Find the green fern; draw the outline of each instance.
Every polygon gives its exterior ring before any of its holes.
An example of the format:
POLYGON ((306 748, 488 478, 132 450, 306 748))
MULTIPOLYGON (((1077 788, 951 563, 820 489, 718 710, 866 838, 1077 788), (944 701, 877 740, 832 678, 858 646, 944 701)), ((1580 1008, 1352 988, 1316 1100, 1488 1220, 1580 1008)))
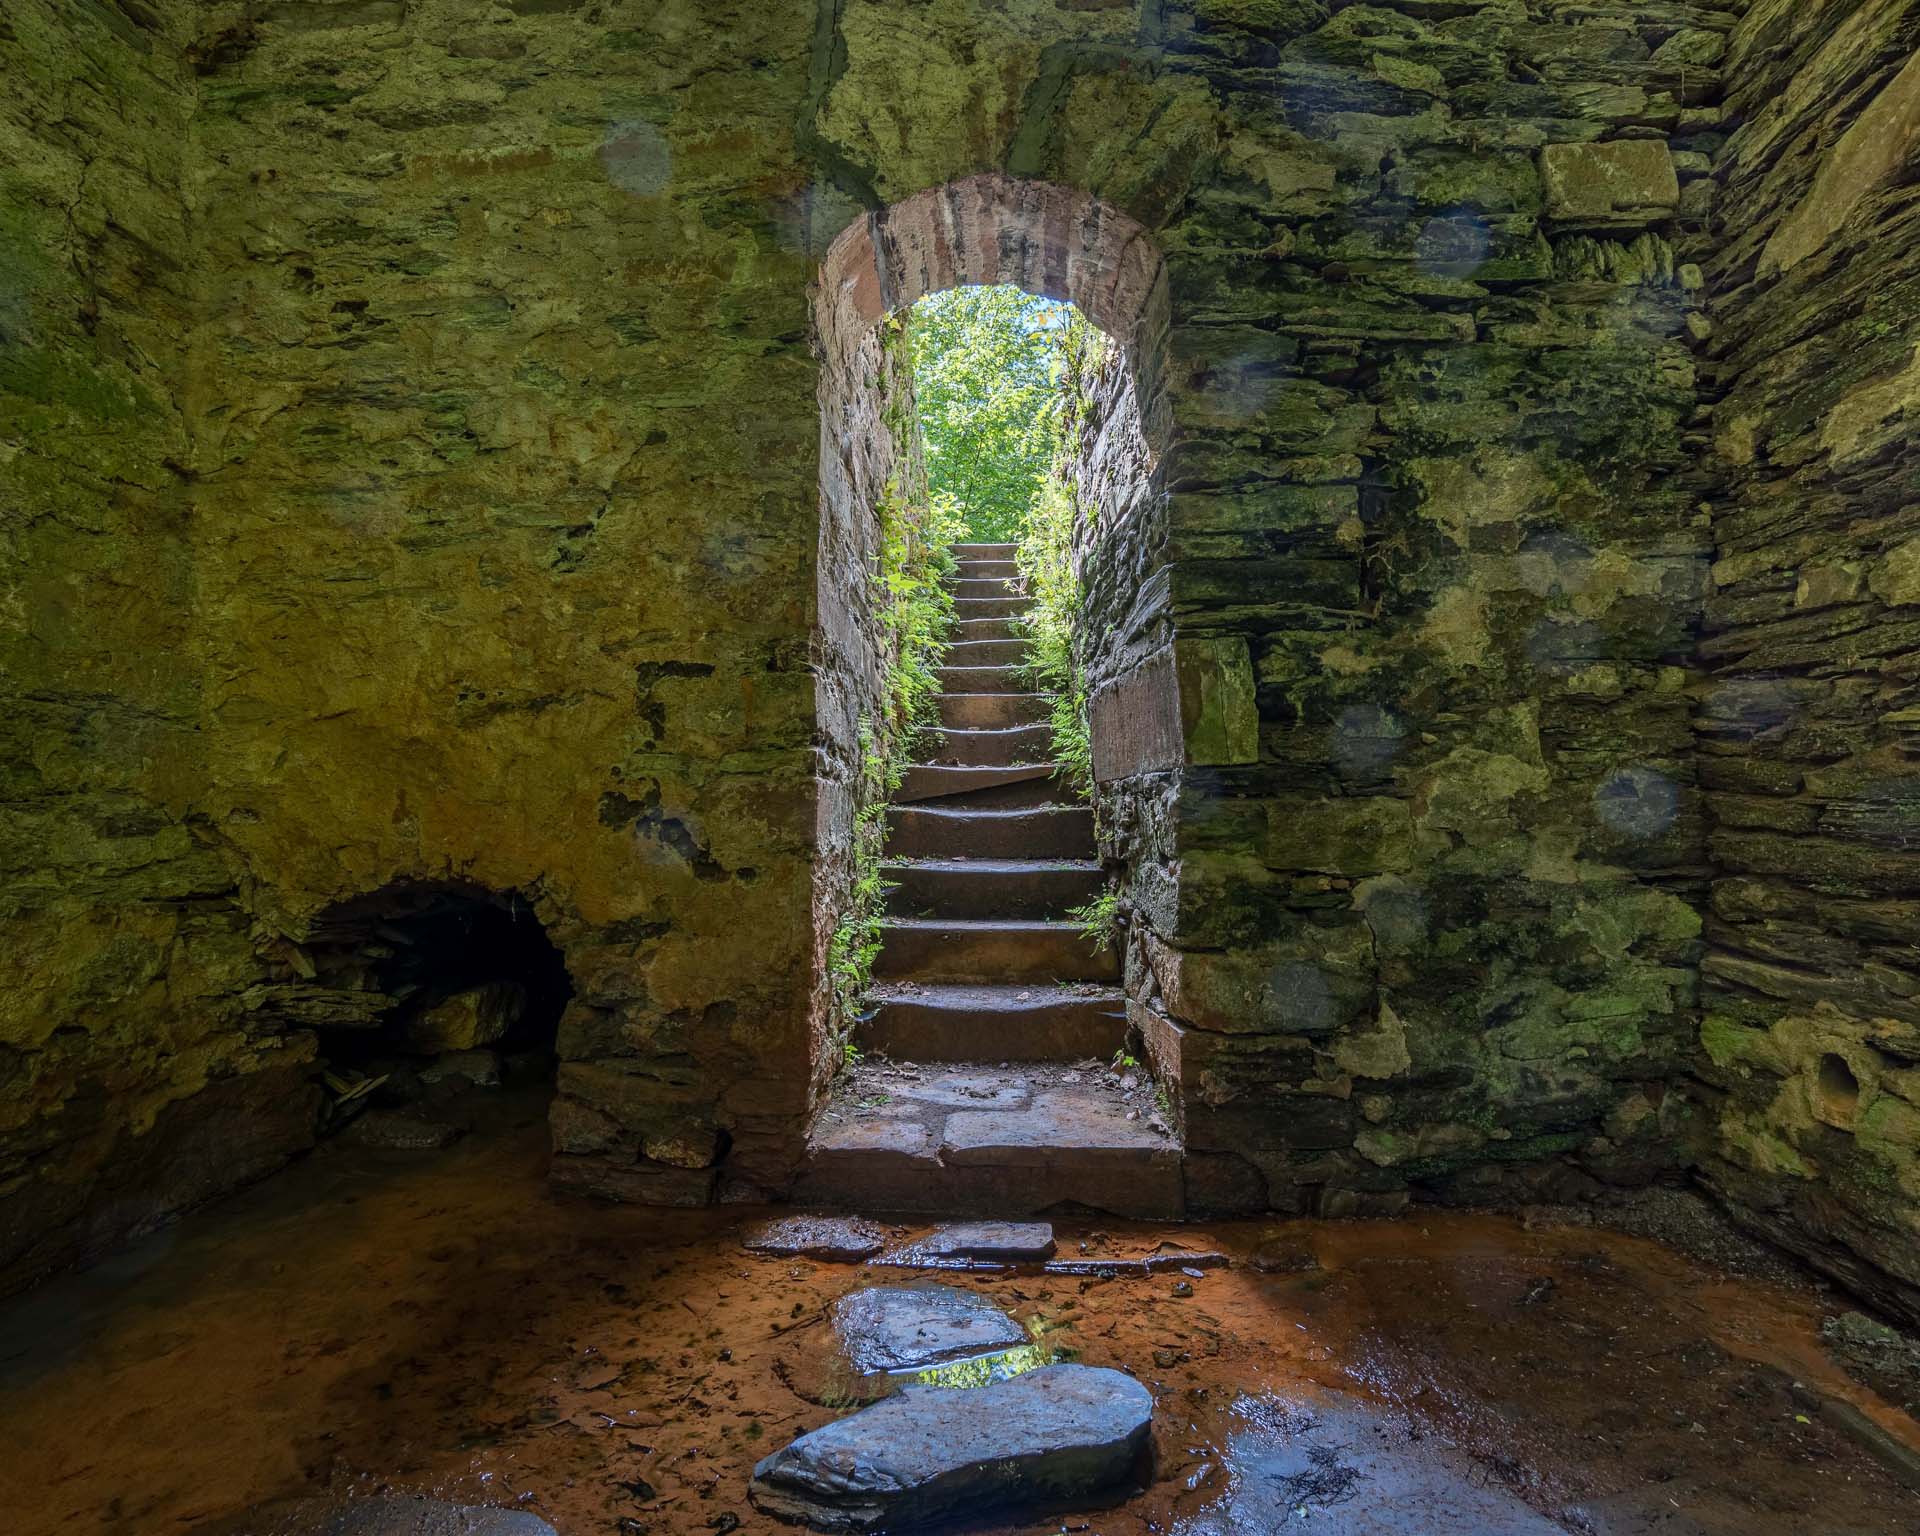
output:
POLYGON ((1120 925, 1120 898, 1116 891, 1108 890, 1091 902, 1079 907, 1068 909, 1068 916, 1078 924, 1082 935, 1102 951, 1117 946, 1120 925))

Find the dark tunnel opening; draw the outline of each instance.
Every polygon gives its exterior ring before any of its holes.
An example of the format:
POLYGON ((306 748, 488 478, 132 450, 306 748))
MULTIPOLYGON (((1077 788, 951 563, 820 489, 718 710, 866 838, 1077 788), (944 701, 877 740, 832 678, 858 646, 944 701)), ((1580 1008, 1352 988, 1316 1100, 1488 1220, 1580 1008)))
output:
POLYGON ((557 1027, 573 989, 562 955, 523 896, 455 882, 398 884, 334 906, 317 922, 304 947, 317 982, 341 1001, 316 1028, 323 1083, 329 1093, 325 1131, 336 1132, 358 1125, 356 1139, 407 1146, 444 1144, 470 1128, 477 1108, 474 1090, 539 1089, 555 1079, 557 1027))

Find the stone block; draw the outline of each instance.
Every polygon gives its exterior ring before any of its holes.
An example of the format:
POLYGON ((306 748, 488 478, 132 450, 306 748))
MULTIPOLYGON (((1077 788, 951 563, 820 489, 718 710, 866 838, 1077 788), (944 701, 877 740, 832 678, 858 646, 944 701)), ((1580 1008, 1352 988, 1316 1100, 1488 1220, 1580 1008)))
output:
POLYGON ((1666 141, 1634 139, 1594 143, 1545 145, 1539 152, 1548 217, 1561 222, 1634 225, 1652 222, 1672 212, 1679 203, 1679 182, 1666 141))
POLYGON ((1096 690, 1088 703, 1095 779, 1101 783, 1113 783, 1139 774, 1163 771, 1179 766, 1183 749, 1179 696, 1172 653, 1163 650, 1096 690))
POLYGON ((1248 643, 1242 635, 1175 640, 1174 654, 1185 763, 1198 766, 1219 766, 1251 763, 1258 760, 1258 716, 1248 643))
POLYGON ((1156 942, 1149 947, 1153 969, 1170 1017, 1201 1031, 1274 1034, 1307 1038, 1327 1036, 1371 1010, 1374 992, 1372 943, 1366 926, 1349 921, 1336 924, 1299 923, 1293 932, 1264 946, 1228 952, 1182 951, 1156 942))
POLYGON ((1219 1104, 1201 1098, 1189 1103, 1186 1116, 1188 1146, 1197 1148, 1240 1152, 1275 1151, 1295 1154, 1340 1151, 1352 1147, 1359 1118, 1353 1103, 1322 1095, 1271 1092, 1219 1104))
POLYGON ((1365 798, 1270 802, 1263 860, 1271 868, 1359 876, 1404 870, 1413 858, 1413 819, 1409 802, 1378 796, 1365 798))
POLYGON ((422 1053, 463 1052, 494 1044, 503 1038, 525 1009, 526 989, 511 981, 499 981, 458 992, 426 1009, 406 1023, 401 1034, 407 1049, 422 1053))
POLYGON ((1889 605, 1904 606, 1920 604, 1920 537, 1897 546, 1876 563, 1869 576, 1869 586, 1874 595, 1889 605))
POLYGON ((718 1169, 686 1169, 650 1164, 628 1164, 606 1158, 574 1155, 556 1155, 551 1164, 550 1179, 556 1189, 610 1201, 672 1206, 700 1206, 712 1203, 718 1176, 718 1169))

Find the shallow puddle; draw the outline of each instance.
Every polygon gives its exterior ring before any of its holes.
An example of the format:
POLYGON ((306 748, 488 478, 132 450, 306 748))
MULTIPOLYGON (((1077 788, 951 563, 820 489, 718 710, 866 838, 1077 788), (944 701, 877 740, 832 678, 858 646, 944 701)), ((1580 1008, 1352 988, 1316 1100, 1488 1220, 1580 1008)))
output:
MULTIPOLYGON (((780 1529, 746 1501, 751 1465, 771 1449, 845 1411, 817 1375, 830 1304, 854 1288, 911 1282, 914 1270, 751 1255, 737 1241, 763 1210, 648 1211, 557 1199, 546 1189, 543 1105, 503 1100, 506 1124, 438 1153, 390 1153, 333 1144, 287 1174, 94 1270, 56 1282, 0 1311, 0 1502, 11 1534, 179 1532, 252 1503, 300 1491, 401 1491, 534 1509, 566 1536, 780 1529)), ((1226 1223, 1187 1227, 1058 1220, 1059 1260, 1089 1273, 944 1269, 927 1277, 983 1292, 1022 1323, 1036 1355, 1128 1369, 1155 1394, 1153 1483, 1123 1504, 979 1528, 1134 1535, 1254 1531, 1489 1533, 1485 1507, 1571 1531, 1886 1536, 1915 1529, 1918 1500, 1825 1419, 1808 1397, 1842 1398, 1915 1445, 1920 1430, 1833 1367, 1820 1347, 1818 1294, 1731 1278, 1638 1237, 1475 1215, 1424 1211, 1393 1223, 1226 1223), (1175 1263, 1182 1252, 1226 1254, 1227 1267, 1175 1263)), ((989 1378, 1001 1365, 976 1361, 940 1369, 989 1378)))

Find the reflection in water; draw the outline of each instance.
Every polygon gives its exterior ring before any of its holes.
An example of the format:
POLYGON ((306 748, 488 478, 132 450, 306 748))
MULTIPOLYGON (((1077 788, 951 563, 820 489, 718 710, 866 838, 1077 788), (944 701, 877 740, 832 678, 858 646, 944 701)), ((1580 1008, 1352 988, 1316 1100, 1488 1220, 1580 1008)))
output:
POLYGON ((899 1384, 919 1387, 968 1388, 984 1387, 1060 1361, 1064 1354, 1039 1344, 1029 1344, 1008 1350, 938 1365, 917 1371, 896 1373, 894 1378, 899 1384))

